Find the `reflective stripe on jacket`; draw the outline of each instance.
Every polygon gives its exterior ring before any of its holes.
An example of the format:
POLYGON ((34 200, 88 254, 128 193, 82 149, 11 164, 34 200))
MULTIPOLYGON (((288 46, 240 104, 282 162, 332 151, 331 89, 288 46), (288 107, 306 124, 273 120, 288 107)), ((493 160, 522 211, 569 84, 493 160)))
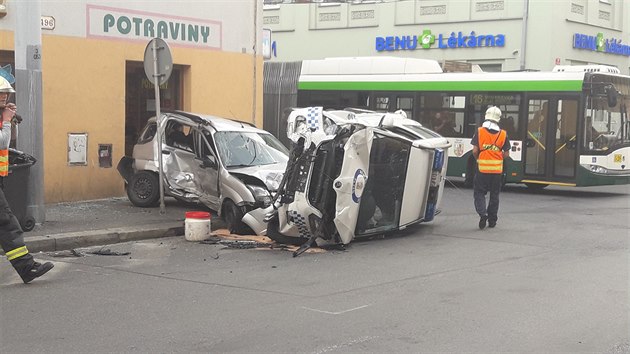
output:
POLYGON ((6 150, 0 150, 0 177, 3 177, 8 176, 9 166, 9 153, 8 149, 6 150))
POLYGON ((503 153, 502 149, 507 135, 505 131, 501 130, 497 133, 493 133, 482 127, 478 129, 478 145, 480 150, 478 160, 477 160, 479 172, 490 174, 501 174, 503 171, 503 153))

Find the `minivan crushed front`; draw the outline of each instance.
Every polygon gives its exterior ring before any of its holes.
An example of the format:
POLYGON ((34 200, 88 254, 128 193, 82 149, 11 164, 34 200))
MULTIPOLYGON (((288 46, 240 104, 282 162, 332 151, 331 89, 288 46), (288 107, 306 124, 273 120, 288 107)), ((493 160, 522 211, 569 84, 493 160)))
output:
POLYGON ((156 205, 159 200, 159 175, 158 150, 161 144, 163 167, 164 194, 188 202, 202 203, 222 216, 232 233, 253 233, 242 221, 243 215, 250 211, 269 206, 278 189, 286 168, 288 151, 281 142, 269 133, 249 124, 213 116, 176 111, 163 112, 161 122, 164 133, 162 144, 158 143, 156 118, 151 118, 141 133, 131 157, 123 157, 117 167, 126 183, 128 197, 134 205, 144 207, 156 205))
POLYGON ((254 230, 266 229, 267 236, 279 242, 302 245, 301 251, 315 244, 347 244, 355 238, 392 232, 416 223, 431 221, 438 212, 444 185, 449 143, 446 139, 399 113, 381 113, 355 110, 325 111, 320 107, 295 109, 289 114, 287 132, 292 145, 285 175, 273 205, 265 209, 255 210, 242 219, 249 224, 269 222, 267 227, 253 226, 254 230))

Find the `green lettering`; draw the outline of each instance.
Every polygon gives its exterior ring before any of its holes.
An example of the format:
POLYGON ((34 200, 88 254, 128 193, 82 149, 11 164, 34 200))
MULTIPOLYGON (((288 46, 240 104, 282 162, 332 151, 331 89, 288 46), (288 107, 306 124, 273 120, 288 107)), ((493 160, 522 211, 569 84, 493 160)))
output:
POLYGON ((141 18, 133 17, 132 20, 134 24, 134 32, 136 36, 139 36, 142 22, 142 20, 141 18))
POLYGON ((159 21, 157 24, 157 32, 158 32, 157 36, 160 38, 164 39, 168 39, 168 27, 167 23, 163 21, 159 21))
POLYGON ((131 28, 131 22, 128 17, 124 16, 120 16, 122 17, 119 17, 117 23, 117 27, 118 31, 122 34, 127 34, 130 32, 131 28))
POLYGON ((111 27, 113 27, 115 23, 115 19, 113 15, 109 14, 108 14, 103 17, 104 32, 106 32, 107 33, 111 27))
POLYGON ((180 23, 176 23, 170 22, 169 25, 170 32, 171 38, 176 39, 179 35, 180 23))
POLYGON ((207 43, 208 42, 208 38, 210 35, 210 28, 207 26, 203 26, 201 29, 201 33, 203 37, 203 43, 207 43))
POLYGON ((191 42, 198 42, 199 34, 199 26, 197 25, 188 25, 188 38, 187 40, 191 42))
POLYGON ((151 38, 155 37, 154 28, 154 23, 152 20, 148 19, 144 21, 144 36, 147 37, 151 37, 151 38))

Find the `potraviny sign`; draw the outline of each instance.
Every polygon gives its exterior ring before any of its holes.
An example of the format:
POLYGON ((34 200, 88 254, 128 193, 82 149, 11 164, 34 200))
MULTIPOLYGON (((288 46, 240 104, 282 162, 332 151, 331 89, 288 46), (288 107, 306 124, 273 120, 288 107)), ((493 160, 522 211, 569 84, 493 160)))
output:
POLYGON ((156 13, 91 5, 87 5, 87 36, 103 38, 140 41, 145 43, 152 38, 160 38, 168 41, 170 45, 192 47, 199 47, 213 49, 222 49, 222 23, 218 21, 185 17, 170 16, 156 13))

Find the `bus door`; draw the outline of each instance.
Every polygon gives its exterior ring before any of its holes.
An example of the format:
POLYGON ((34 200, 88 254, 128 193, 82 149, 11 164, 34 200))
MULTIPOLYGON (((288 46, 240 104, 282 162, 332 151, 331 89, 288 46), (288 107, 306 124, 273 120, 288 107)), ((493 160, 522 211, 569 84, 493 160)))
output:
POLYGON ((529 97, 526 123, 526 134, 524 146, 524 178, 523 182, 542 185, 551 184, 574 184, 577 157, 576 142, 576 136, 578 117, 578 99, 564 98, 541 98, 529 97))

